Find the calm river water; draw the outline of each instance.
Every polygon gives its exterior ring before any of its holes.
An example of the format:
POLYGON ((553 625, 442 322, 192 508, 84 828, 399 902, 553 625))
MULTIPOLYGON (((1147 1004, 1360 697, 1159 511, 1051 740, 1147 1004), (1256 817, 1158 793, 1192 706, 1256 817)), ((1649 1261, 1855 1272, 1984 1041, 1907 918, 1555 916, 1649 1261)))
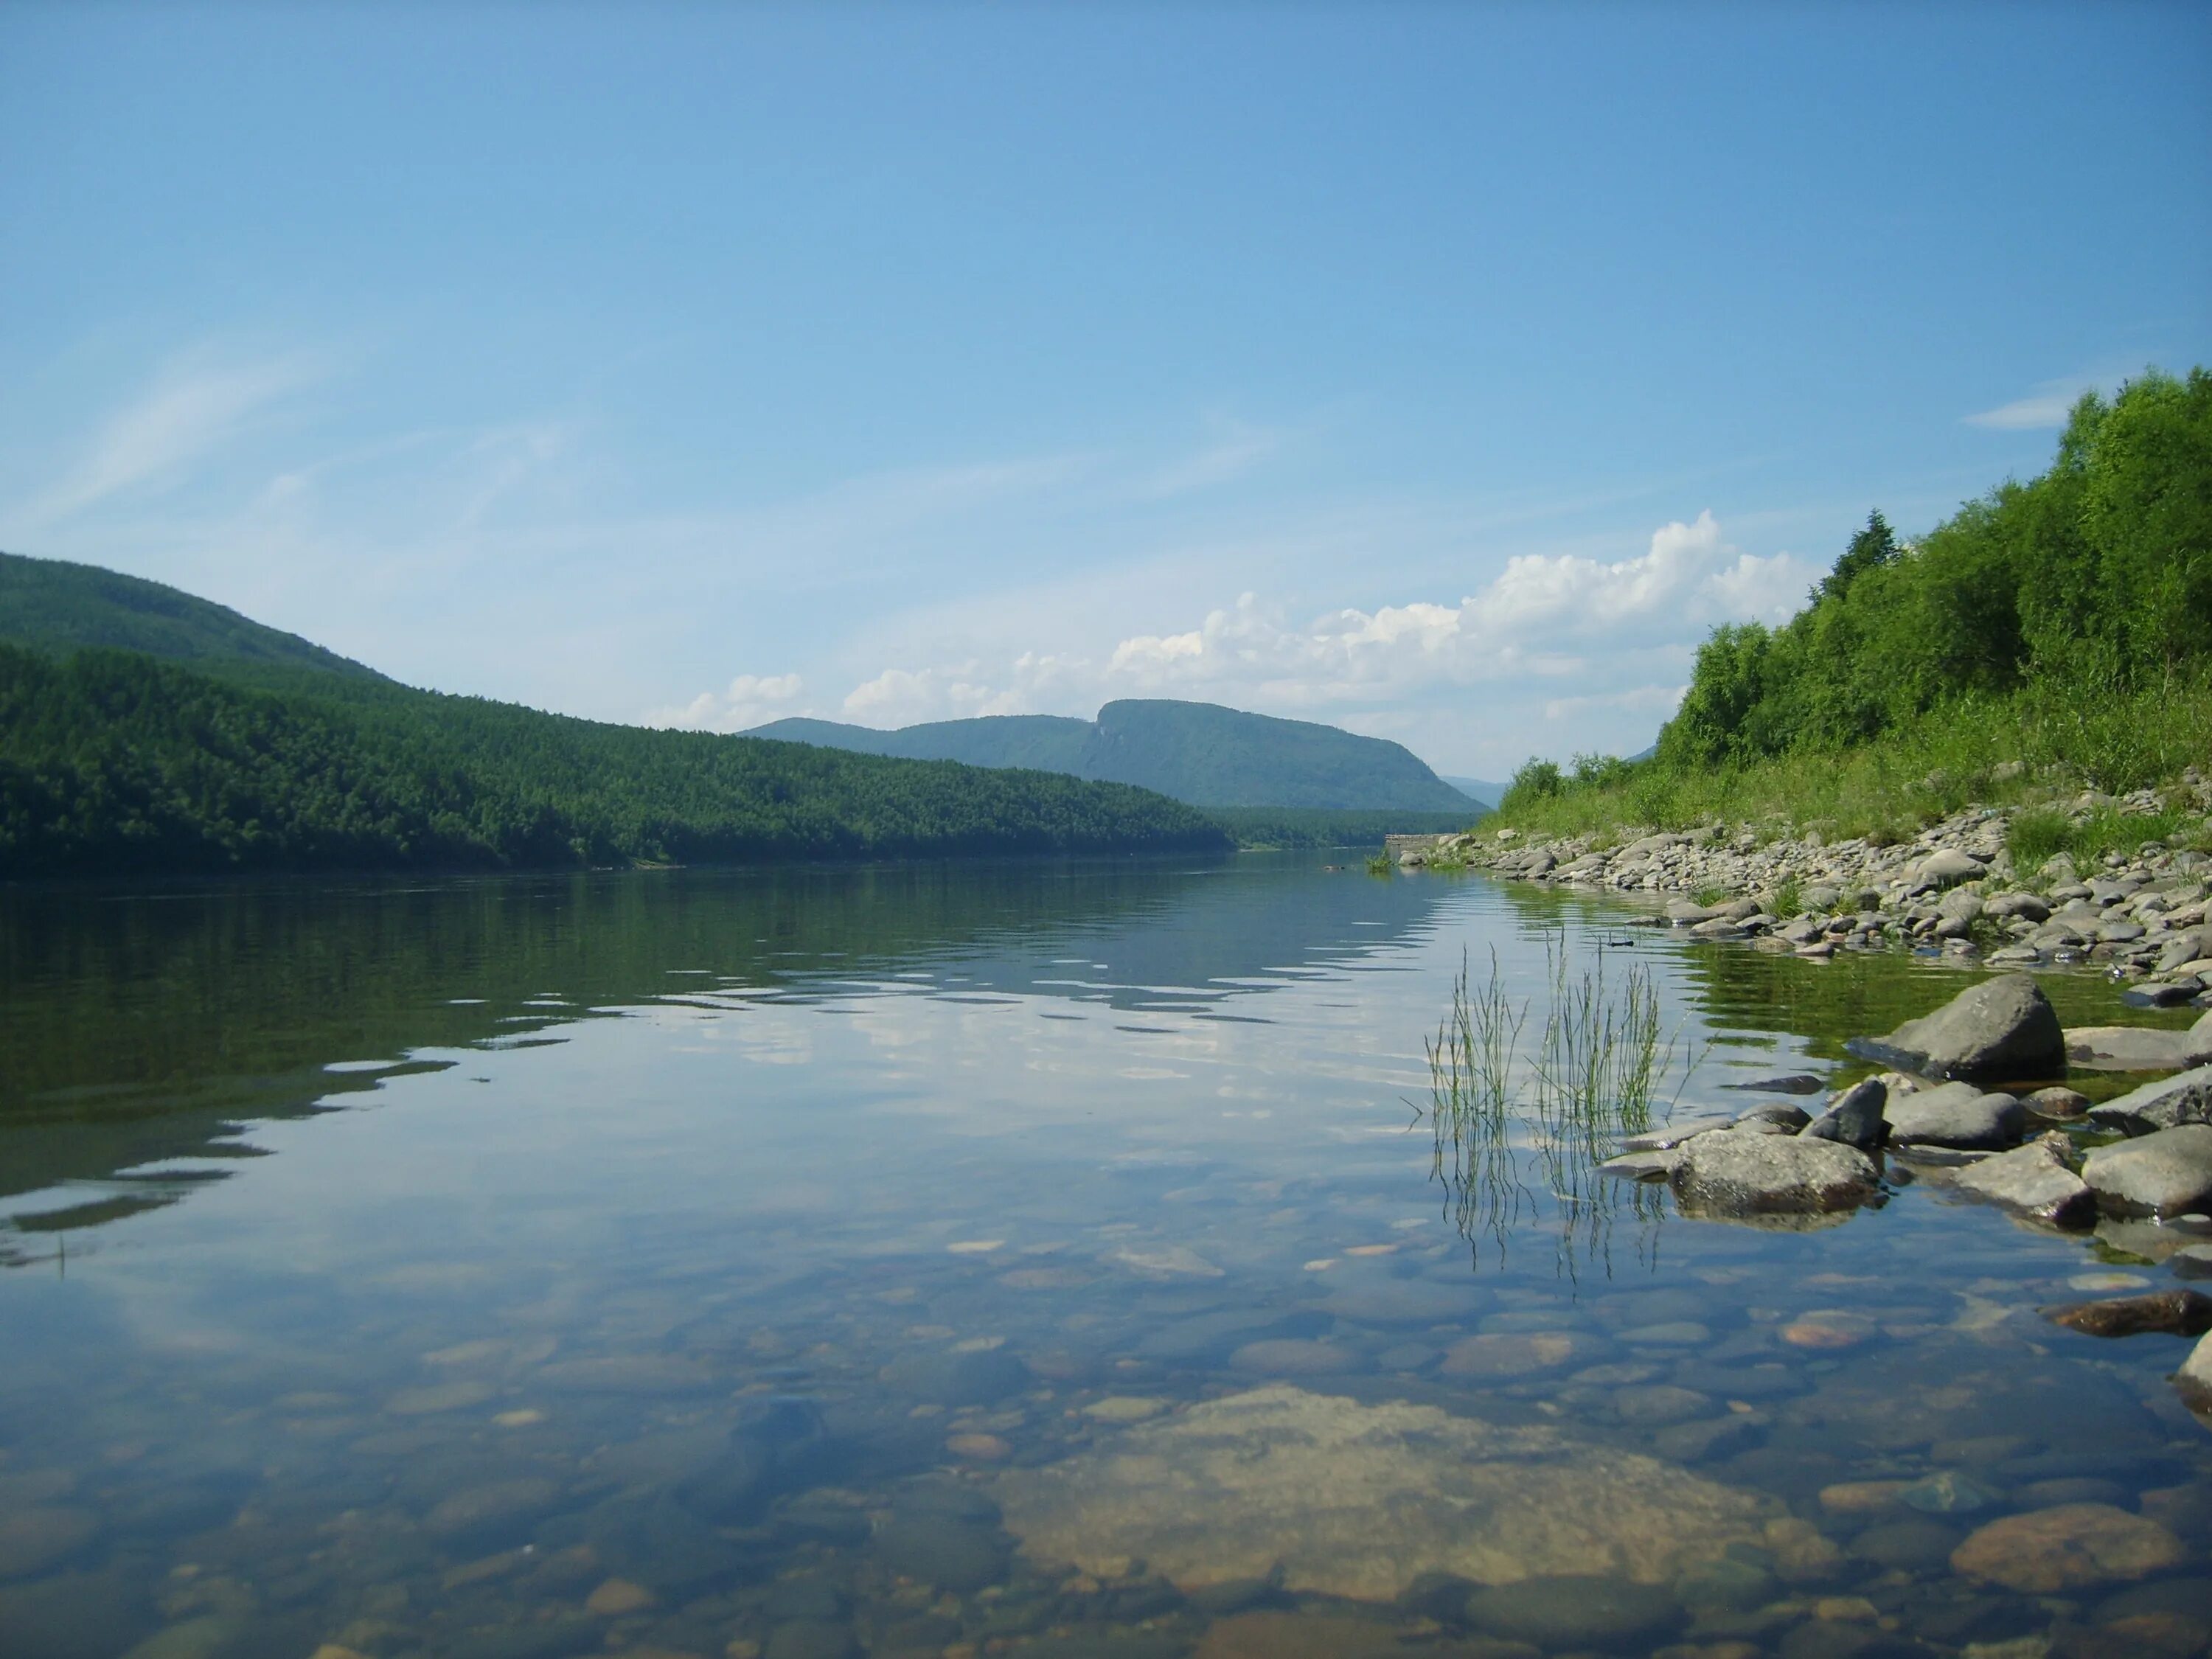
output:
MULTIPOLYGON (((1468 958, 1541 1003, 1547 953, 1648 965, 1691 1073, 1679 1110, 1749 1101, 1721 1085, 1794 1070, 1848 1075, 1840 1040, 1925 1011, 1963 984, 1956 971, 1895 956, 1813 963, 1628 930, 1598 902, 1459 877, 1376 878, 1291 854, 1203 863, 1149 861, 250 887, 152 895, 19 890, 0 903, 0 1655, 154 1659, 530 1659, 584 1652, 725 1659, 999 1654, 1097 1659, 1679 1651, 1705 1656, 2201 1652, 2212 1597, 2212 1439, 2171 1397, 2178 1338, 2098 1342, 2040 1321, 2039 1304, 2171 1280, 2142 1234, 2061 1239, 1901 1178, 1886 1206, 1808 1233, 1685 1221, 1659 1192, 1593 1180, 1522 1145, 1463 1212, 1434 1176, 1425 1051, 1468 958)), ((2048 981, 2069 1024, 2124 1020, 2111 986, 2087 975, 2048 981)))

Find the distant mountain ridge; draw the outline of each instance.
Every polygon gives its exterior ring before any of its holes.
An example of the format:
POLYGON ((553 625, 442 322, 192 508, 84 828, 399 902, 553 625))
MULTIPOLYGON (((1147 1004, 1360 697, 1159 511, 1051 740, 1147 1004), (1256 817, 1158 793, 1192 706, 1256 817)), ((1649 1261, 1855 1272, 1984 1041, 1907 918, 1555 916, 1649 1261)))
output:
POLYGON ((927 723, 887 732, 814 719, 787 719, 753 729, 744 735, 910 758, 952 759, 979 766, 1030 768, 1142 787, 1198 806, 1453 811, 1480 808, 1475 799, 1451 786, 1401 744, 1320 724, 1248 713, 1206 703, 1165 700, 1121 700, 1105 704, 1094 721, 1057 716, 994 716, 927 723))
POLYGON ((386 682, 375 671, 300 637, 252 621, 235 611, 161 583, 80 563, 0 553, 0 641, 51 654, 92 647, 131 650, 205 669, 221 665, 317 671, 362 680, 386 682))

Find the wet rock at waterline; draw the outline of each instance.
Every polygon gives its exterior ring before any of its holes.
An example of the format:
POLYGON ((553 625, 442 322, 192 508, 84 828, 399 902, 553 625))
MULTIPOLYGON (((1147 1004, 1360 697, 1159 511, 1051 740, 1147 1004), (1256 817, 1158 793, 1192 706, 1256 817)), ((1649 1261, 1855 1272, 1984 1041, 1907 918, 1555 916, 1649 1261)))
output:
POLYGON ((1984 1092, 1972 1083, 1952 1083, 1899 1097, 1889 1110, 1890 1143, 1901 1147, 1924 1146, 1961 1151, 2001 1151, 2018 1145, 2027 1127, 2027 1110, 2014 1096, 1984 1092))
POLYGON ((1874 1164, 1863 1152, 1837 1142, 1795 1135, 1750 1134, 1733 1131, 1699 1136, 1684 1146, 1669 1177, 1680 1207, 1686 1215, 1725 1219, 1779 1215, 1821 1214, 1849 1211, 1875 1195, 1880 1177, 1874 1164))
POLYGON ((1818 1075, 1808 1073, 1796 1073, 1769 1077, 1750 1081, 1725 1083, 1719 1086, 1727 1090, 1796 1095, 1809 1095, 1820 1093, 1826 1086, 1825 1079, 1818 1075))
POLYGON ((1583 1572, 1655 1582, 1723 1555, 1730 1543, 1759 1544, 1771 1509, 1766 1501, 1650 1458, 1576 1443, 1547 1426, 1500 1427, 1405 1401, 1370 1406, 1279 1384, 1216 1400, 1131 1429, 1108 1450, 1001 1476, 996 1486, 1007 1527, 1030 1556, 1107 1575, 1133 1557, 1185 1590, 1278 1573, 1282 1589, 1381 1601, 1398 1596, 1422 1573, 1452 1573, 1482 1584, 1583 1572))
POLYGON ((1820 1115, 1811 1120, 1799 1132, 1802 1136, 1837 1142, 1867 1152, 1877 1149, 1888 1138, 1889 1127, 1885 1114, 1889 1092, 1886 1085, 1879 1078, 1864 1079, 1843 1092, 1820 1115))
POLYGON ((2212 1297, 2194 1291, 2175 1289, 2129 1297, 2109 1298, 2043 1309, 2044 1316, 2052 1322, 2083 1334, 2101 1338, 2117 1338, 2153 1333, 2199 1337, 2212 1328, 2212 1297))
POLYGON ((2060 1227, 2083 1227, 2094 1224, 2096 1211, 2095 1195, 2071 1166, 2071 1141, 2061 1132, 2051 1131, 2027 1144, 1948 1173, 1948 1179, 1957 1190, 2028 1218, 2060 1227))
POLYGON ((2056 1012, 2040 988, 2028 975, 2011 973, 1976 984, 1931 1014, 1905 1023, 1885 1037, 1853 1038, 1845 1047, 1855 1054, 1925 1077, 1975 1082, 2047 1078, 2063 1074, 2066 1060, 2064 1036, 2056 1012))
POLYGON ((2132 1135, 2141 1135, 2186 1124, 2212 1122, 2212 1065, 2207 1065, 2142 1087, 2112 1100, 2089 1108, 2087 1113, 2093 1126, 2132 1135))
POLYGON ((2174 1375, 2173 1384, 2185 1404, 2200 1415, 2212 1419, 2212 1334, 2200 1340, 2174 1375))
POLYGON ((2083 1160, 2082 1178, 2096 1194, 2100 1207, 2117 1214, 2180 1215, 2212 1207, 2212 1124, 2192 1122, 2095 1149, 2083 1160))
POLYGON ((2182 1031, 2135 1026, 2074 1027, 2064 1031, 2067 1060, 2075 1066, 2093 1070, 2129 1072, 2172 1071, 2212 1063, 2212 1015, 2197 1026, 2182 1031))

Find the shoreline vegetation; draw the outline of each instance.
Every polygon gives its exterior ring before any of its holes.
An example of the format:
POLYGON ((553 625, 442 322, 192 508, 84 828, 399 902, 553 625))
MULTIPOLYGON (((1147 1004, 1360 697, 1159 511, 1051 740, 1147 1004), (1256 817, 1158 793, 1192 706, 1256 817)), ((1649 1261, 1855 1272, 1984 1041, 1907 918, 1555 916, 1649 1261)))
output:
POLYGON ((2150 371, 2106 399, 2091 393, 2076 403, 2047 471, 2001 485, 1908 544, 1875 512, 1796 617, 1776 629, 1752 623, 1717 628, 1701 647, 1682 703, 1647 759, 1579 756, 1567 767, 1537 760, 1522 766, 1484 833, 1415 850, 1416 861, 1467 861, 1521 875, 1568 868, 1622 889, 1747 898, 1758 883, 1778 922, 1801 911, 1788 884, 1895 878, 1911 851, 1925 857, 1972 842, 1985 873, 2054 890, 2115 868, 2147 877, 2212 849, 2202 767, 2212 763, 2212 374, 2198 367, 2182 378, 2150 371), (1693 845, 1734 857, 1654 856, 1693 845))

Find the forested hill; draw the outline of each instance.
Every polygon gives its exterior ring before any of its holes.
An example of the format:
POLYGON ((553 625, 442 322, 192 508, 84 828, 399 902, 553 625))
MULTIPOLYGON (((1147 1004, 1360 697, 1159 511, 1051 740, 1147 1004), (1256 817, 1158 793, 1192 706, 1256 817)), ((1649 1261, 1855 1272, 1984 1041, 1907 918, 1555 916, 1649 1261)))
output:
POLYGON ((1480 808, 1400 744, 1323 725, 1246 713, 1206 703, 1165 700, 1126 700, 1107 703, 1094 721, 1047 716, 1001 716, 931 723, 887 732, 815 720, 787 720, 758 728, 750 734, 878 754, 962 760, 976 765, 1032 767, 1139 786, 1201 806, 1472 812, 1480 808))
POLYGON ((1690 686, 1651 757, 1626 761, 1583 757, 1569 772, 1542 760, 1522 767, 1502 805, 1509 817, 1571 830, 1621 822, 1675 827, 1749 811, 1892 838, 1968 803, 2021 797, 2031 788, 2127 792, 2167 781, 2185 765, 2204 763, 2212 738, 2212 374, 2199 367, 2183 378, 2149 371, 2109 399, 2092 394, 2077 402, 2045 472, 1998 486, 1913 540, 1902 538, 1875 512, 1794 618, 1777 629, 1753 623, 1717 628, 1699 650, 1690 686))
POLYGON ((477 699, 424 693, 362 674, 291 672, 282 687, 264 690, 138 653, 95 647, 64 653, 0 644, 0 878, 80 873, 161 875, 251 870, 569 867, 630 863, 1228 848, 1231 837, 1197 811, 1153 793, 1051 774, 902 760, 746 738, 599 724, 477 699))
POLYGON ((88 647, 117 647, 189 663, 229 678, 264 678, 304 669, 374 681, 384 679, 374 671, 301 638, 252 621, 234 611, 163 584, 79 563, 0 553, 0 640, 54 655, 88 647))

